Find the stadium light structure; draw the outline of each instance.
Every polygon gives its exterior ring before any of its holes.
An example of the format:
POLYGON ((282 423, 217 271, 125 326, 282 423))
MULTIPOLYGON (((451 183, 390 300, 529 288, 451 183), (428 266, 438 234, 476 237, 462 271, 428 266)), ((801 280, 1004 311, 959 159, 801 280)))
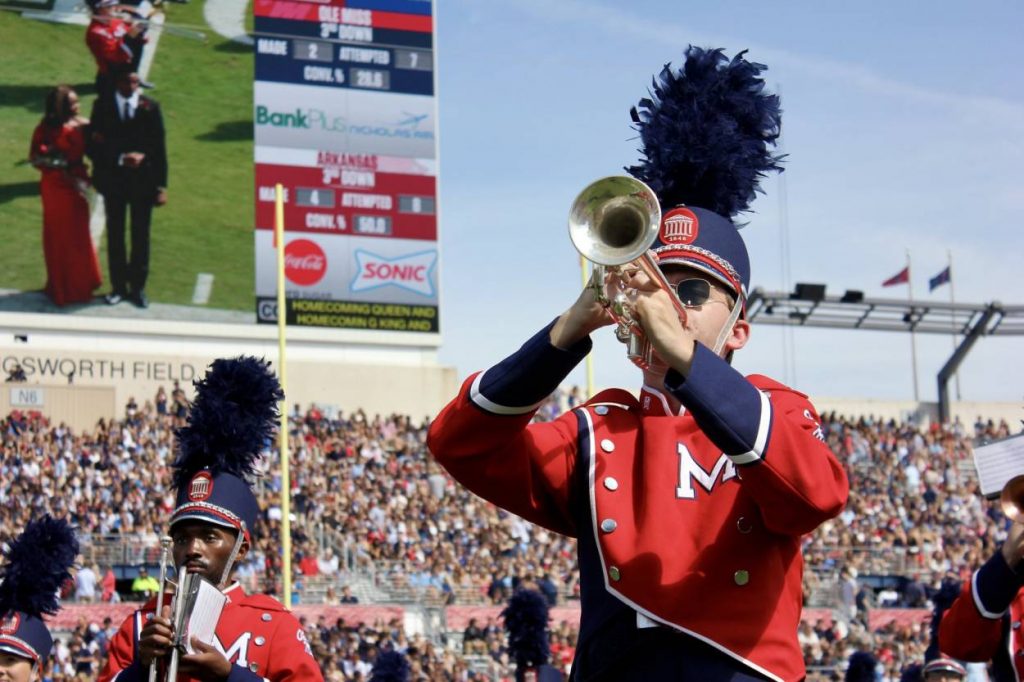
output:
POLYGON ((1005 305, 997 301, 981 304, 865 298, 863 292, 848 290, 841 296, 826 296, 825 286, 798 283, 793 292, 769 292, 755 287, 748 300, 748 319, 763 324, 841 329, 923 333, 948 335, 955 333, 960 339, 955 350, 937 375, 940 419, 946 422, 949 418, 948 381, 955 373, 974 344, 983 336, 1024 336, 1024 305, 1005 305))

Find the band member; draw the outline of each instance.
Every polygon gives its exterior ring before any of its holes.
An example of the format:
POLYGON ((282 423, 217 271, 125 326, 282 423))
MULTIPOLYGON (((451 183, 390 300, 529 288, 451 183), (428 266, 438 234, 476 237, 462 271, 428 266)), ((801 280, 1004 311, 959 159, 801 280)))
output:
POLYGON ((779 134, 779 98, 764 92, 763 66, 713 50, 690 48, 678 73, 666 66, 646 99, 632 113, 647 158, 630 172, 651 186, 665 212, 653 251, 671 291, 632 269, 612 276, 654 350, 638 399, 625 390, 607 390, 552 422, 530 424, 535 409, 591 350, 590 333, 614 322, 597 288, 607 291, 607 281, 586 288, 569 308, 504 361, 471 377, 431 425, 427 444, 437 460, 474 493, 534 523, 578 539, 582 609, 579 640, 571 680, 799 680, 806 672, 797 633, 802 601, 801 537, 843 510, 848 494, 847 476, 824 441, 816 411, 804 395, 763 375, 742 376, 728 360, 747 343, 751 327, 744 314, 751 270, 746 249, 732 218, 748 206, 764 173, 779 169, 780 158, 767 152, 779 134))
POLYGON ((519 587, 510 599, 502 614, 505 629, 508 638, 507 647, 509 656, 516 666, 515 673, 515 682, 561 682, 563 675, 547 662, 550 658, 549 625, 549 609, 547 599, 531 584, 524 584, 519 587))
POLYGON ((1024 618, 1024 523, 1018 522, 1012 525, 1007 538, 997 552, 963 584, 960 594, 943 616, 939 628, 939 647, 943 655, 970 662, 991 662, 993 680, 1024 680, 1024 640, 1021 626, 1024 618))
POLYGON ((0 678, 12 682, 25 682, 43 679, 53 641, 52 636, 41 617, 56 614, 60 607, 57 595, 61 585, 72 577, 69 571, 78 552, 78 544, 71 527, 64 521, 45 516, 38 520, 30 522, 20 536, 12 542, 4 554, 7 561, 3 569, 3 581, 0 585, 0 678))
POLYGON ((85 41, 96 62, 97 70, 95 85, 97 95, 103 97, 113 93, 114 85, 112 71, 119 67, 132 67, 138 60, 136 53, 141 51, 137 41, 142 31, 141 27, 116 16, 118 0, 98 0, 92 4, 93 18, 87 29, 85 41))
MULTIPOLYGON (((193 639, 194 654, 180 654, 178 672, 184 676, 202 680, 319 681, 323 679, 301 625, 278 601, 266 595, 247 595, 231 577, 236 566, 248 553, 260 507, 246 479, 254 475, 254 463, 273 432, 277 416, 277 402, 284 396, 267 363, 254 358, 216 359, 203 380, 196 382, 197 395, 186 424, 176 435, 180 454, 175 462, 174 485, 177 491, 176 506, 169 523, 174 566, 200 575, 219 587, 228 599, 217 624, 212 645, 193 639)), ((108 664, 98 679, 102 682, 146 679, 153 661, 164 669, 174 638, 169 605, 157 616, 155 598, 127 619, 111 641, 108 664)))

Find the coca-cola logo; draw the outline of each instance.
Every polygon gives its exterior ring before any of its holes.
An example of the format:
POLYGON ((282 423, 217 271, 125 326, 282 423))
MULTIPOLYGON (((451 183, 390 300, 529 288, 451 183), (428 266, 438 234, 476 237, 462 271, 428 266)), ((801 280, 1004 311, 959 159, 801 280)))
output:
POLYGON ((327 259, 321 247, 314 242, 306 239, 297 239, 288 243, 285 248, 285 276, 290 282, 302 286, 310 286, 316 284, 324 277, 327 267, 327 259))

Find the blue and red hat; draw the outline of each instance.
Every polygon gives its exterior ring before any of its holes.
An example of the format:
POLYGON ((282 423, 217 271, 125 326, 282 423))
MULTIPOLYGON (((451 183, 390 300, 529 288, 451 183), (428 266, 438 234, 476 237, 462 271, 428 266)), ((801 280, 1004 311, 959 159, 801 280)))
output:
POLYGON ((3 553, 7 561, 3 569, 3 581, 0 585, 0 651, 24 658, 43 667, 54 642, 42 616, 56 614, 60 607, 57 595, 63 583, 72 578, 70 570, 79 551, 77 540, 71 527, 64 520, 55 520, 47 515, 36 521, 30 522, 22 533, 3 553))
POLYGON ((189 412, 188 423, 176 433, 179 453, 174 463, 174 486, 177 490, 176 507, 171 517, 170 526, 190 518, 237 530, 248 541, 261 511, 248 481, 257 475, 256 463, 274 433, 279 414, 278 403, 285 396, 267 361, 251 357, 214 360, 203 380, 195 381, 196 397, 189 412))
POLYGON ((781 118, 779 97, 765 92, 761 74, 767 67, 744 59, 745 50, 729 60, 721 49, 704 49, 691 46, 685 50, 685 63, 676 72, 667 64, 653 82, 650 95, 631 110, 631 117, 643 143, 641 164, 625 169, 650 186, 659 198, 663 213, 660 236, 652 248, 661 264, 683 264, 702 270, 732 290, 741 302, 745 301, 750 283, 750 261, 734 217, 747 209, 759 190, 759 182, 769 171, 781 171, 782 156, 769 153, 779 137, 781 118))

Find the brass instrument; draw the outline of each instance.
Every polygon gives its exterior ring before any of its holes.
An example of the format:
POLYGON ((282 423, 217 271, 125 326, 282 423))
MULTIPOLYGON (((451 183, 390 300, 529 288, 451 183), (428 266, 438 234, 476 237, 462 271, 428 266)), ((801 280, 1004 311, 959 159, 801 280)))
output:
MULTIPOLYGON (((175 590, 171 600, 172 622, 174 629, 174 638, 165 680, 171 681, 176 679, 179 660, 182 647, 180 623, 184 620, 183 608, 185 600, 180 598, 181 588, 186 582, 187 570, 184 566, 179 569, 177 575, 177 580, 168 580, 167 573, 168 563, 174 564, 171 554, 172 537, 164 536, 161 540, 162 551, 161 556, 159 590, 156 605, 156 615, 161 616, 164 605, 164 598, 168 583, 174 586, 175 590)), ((157 682, 159 661, 155 660, 151 662, 149 673, 149 682, 157 682)))
POLYGON ((1024 522, 1024 475, 1019 475, 1010 479, 1004 486, 1000 494, 999 501, 1000 507, 1003 514, 1014 523, 1024 522))
POLYGON ((651 247, 657 239, 661 222, 661 212, 659 200, 651 188, 641 181, 629 176, 609 176, 598 180, 585 187, 572 204, 568 223, 570 240, 581 255, 594 264, 590 284, 617 324, 615 333, 618 340, 627 345, 627 357, 644 370, 652 364, 653 349, 632 310, 635 294, 625 289, 620 276, 628 269, 639 269, 668 293, 681 319, 686 317, 685 309, 658 266, 651 247))

